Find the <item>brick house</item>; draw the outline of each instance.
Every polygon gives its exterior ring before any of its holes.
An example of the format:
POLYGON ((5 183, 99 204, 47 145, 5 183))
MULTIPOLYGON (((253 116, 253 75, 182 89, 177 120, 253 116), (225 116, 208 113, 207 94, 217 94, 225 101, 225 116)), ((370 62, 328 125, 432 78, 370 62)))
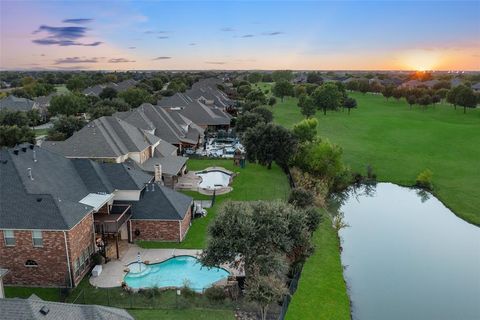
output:
POLYGON ((117 258, 119 257, 118 242, 137 239, 182 241, 190 224, 192 199, 153 182, 152 176, 124 164, 95 162, 87 159, 69 159, 47 150, 31 145, 24 145, 17 149, 0 149, 0 267, 10 270, 3 280, 5 284, 37 286, 70 287, 77 285, 88 271, 92 263, 91 255, 97 251, 105 253, 109 246, 116 247, 117 258), (158 229, 152 233, 152 227, 158 229))

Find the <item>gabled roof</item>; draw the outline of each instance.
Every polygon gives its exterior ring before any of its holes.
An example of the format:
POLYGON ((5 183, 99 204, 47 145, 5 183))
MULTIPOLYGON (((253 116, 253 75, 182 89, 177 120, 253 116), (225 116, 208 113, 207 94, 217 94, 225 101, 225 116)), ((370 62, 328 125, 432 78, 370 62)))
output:
POLYGON ((151 183, 142 192, 140 201, 134 201, 130 202, 122 201, 119 203, 128 203, 132 205, 132 219, 149 219, 172 220, 183 220, 188 210, 193 203, 193 199, 190 197, 166 187, 151 183))
POLYGON ((5 109, 7 109, 13 111, 28 111, 33 109, 35 102, 29 99, 16 97, 17 96, 10 95, 0 100, 0 110, 5 109))
POLYGON ((195 99, 183 93, 176 93, 175 95, 163 99, 158 102, 158 105, 168 112, 177 112, 187 118, 192 120, 196 124, 200 126, 217 125, 229 125, 232 117, 222 109, 215 106, 208 106, 199 99, 195 99))
POLYGON ((116 190, 142 190, 145 184, 152 180, 152 176, 124 164, 110 163, 97 163, 87 159, 68 159, 60 155, 38 147, 30 148, 26 145, 22 145, 17 155, 14 153, 14 149, 0 149, 0 229, 32 229, 55 230, 69 230, 95 209, 91 206, 79 203, 90 195, 103 194, 109 194, 116 190))
POLYGON ((99 96, 103 89, 107 88, 107 87, 115 89, 118 92, 122 92, 127 90, 133 87, 137 84, 137 81, 133 79, 129 79, 118 83, 113 83, 113 82, 105 84, 101 84, 90 87, 87 88, 83 90, 83 94, 88 95, 90 95, 99 96))
POLYGON ((64 320, 68 319, 81 320, 133 320, 133 317, 125 310, 116 308, 94 305, 75 304, 45 301, 34 295, 27 299, 11 298, 0 299, 0 307, 1 313, 0 318, 7 320, 64 320), (45 314, 40 313, 42 308, 49 311, 45 314))
POLYGON ((180 156, 172 155, 166 155, 168 156, 154 157, 150 158, 141 164, 137 164, 139 168, 144 171, 150 172, 154 172, 156 164, 160 164, 163 173, 173 176, 178 174, 186 163, 188 158, 180 156))
POLYGON ((140 152, 159 141, 159 138, 135 127, 119 118, 110 116, 111 117, 102 117, 93 121, 74 134, 67 140, 58 142, 48 141, 43 142, 42 147, 72 158, 116 158, 132 152, 140 152))
POLYGON ((199 138, 203 133, 204 130, 196 126, 191 126, 186 123, 194 123, 185 117, 183 118, 175 117, 167 110, 148 103, 145 103, 132 111, 115 113, 114 116, 118 117, 136 127, 152 132, 163 140, 171 144, 179 144, 183 143, 192 144, 196 144, 199 138))

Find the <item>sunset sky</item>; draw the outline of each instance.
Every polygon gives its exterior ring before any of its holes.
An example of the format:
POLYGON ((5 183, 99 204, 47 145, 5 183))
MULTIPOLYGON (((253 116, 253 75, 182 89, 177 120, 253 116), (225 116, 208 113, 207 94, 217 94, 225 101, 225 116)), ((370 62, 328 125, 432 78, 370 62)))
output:
POLYGON ((329 2, 315 1, 297 2, 279 1, 219 1, 213 2, 195 1, 11 1, 0 0, 0 69, 100 69, 104 70, 145 69, 293 69, 390 70, 394 69, 447 70, 480 70, 480 1, 425 1, 378 1, 374 2, 356 1, 337 1, 329 2))

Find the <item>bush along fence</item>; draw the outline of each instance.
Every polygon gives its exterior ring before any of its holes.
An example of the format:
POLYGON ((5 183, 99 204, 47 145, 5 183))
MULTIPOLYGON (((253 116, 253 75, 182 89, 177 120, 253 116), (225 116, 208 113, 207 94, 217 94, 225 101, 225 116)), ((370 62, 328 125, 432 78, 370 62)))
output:
POLYGON ((280 313, 278 317, 278 320, 284 320, 286 316, 288 309, 288 307, 291 301, 293 294, 296 292, 302 269, 303 266, 300 266, 296 271, 293 276, 290 280, 288 291, 288 293, 284 298, 282 302, 281 309, 280 313))

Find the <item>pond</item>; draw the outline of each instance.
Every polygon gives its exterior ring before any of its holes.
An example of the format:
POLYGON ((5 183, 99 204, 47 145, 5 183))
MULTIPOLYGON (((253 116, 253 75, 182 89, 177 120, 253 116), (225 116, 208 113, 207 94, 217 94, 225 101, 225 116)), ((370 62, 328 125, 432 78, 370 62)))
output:
POLYGON ((386 183, 381 183, 373 187, 364 186, 341 195, 339 210, 344 213, 344 220, 349 226, 339 231, 342 242, 342 263, 345 267, 344 276, 348 284, 354 319, 364 320, 405 319, 480 319, 480 229, 460 219, 431 194, 386 183))

